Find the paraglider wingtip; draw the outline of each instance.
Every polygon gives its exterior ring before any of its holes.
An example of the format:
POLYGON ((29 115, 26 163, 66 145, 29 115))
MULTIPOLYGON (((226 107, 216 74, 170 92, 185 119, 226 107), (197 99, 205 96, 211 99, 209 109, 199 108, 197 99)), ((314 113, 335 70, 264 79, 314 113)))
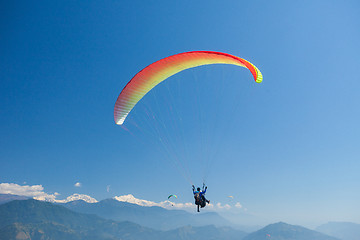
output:
POLYGON ((263 76, 261 72, 259 72, 261 71, 256 68, 257 72, 257 76, 258 75, 255 81, 258 83, 261 83, 263 80, 263 76))
POLYGON ((115 123, 118 125, 122 125, 124 123, 124 119, 118 119, 120 120, 115 120, 115 123))

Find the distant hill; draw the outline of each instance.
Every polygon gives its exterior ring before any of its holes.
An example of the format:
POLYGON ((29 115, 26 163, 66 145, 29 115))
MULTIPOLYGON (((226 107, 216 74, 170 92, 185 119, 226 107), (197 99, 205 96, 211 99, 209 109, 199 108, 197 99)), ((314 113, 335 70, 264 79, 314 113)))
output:
POLYGON ((187 226, 173 230, 167 231, 166 232, 167 239, 172 240, 178 239, 185 240, 198 240, 202 239, 207 240, 241 240, 249 233, 247 233, 227 227, 219 227, 217 228, 213 226, 194 227, 190 226, 187 226))
POLYGON ((95 214, 103 218, 119 221, 129 221, 148 227, 160 230, 168 230, 188 225, 195 226, 215 225, 216 226, 231 226, 230 222, 226 220, 215 212, 199 213, 194 214, 181 210, 168 210, 157 206, 149 207, 141 206, 125 202, 121 202, 114 199, 106 199, 96 203, 89 203, 79 200, 66 203, 62 205, 74 211, 82 213, 95 214))
POLYGON ((0 194, 0 204, 2 204, 15 200, 24 200, 29 199, 29 197, 23 196, 14 195, 10 194, 0 194))
POLYGON ((134 239, 154 239, 146 236, 157 235, 154 231, 129 222, 117 223, 118 222, 102 219, 94 215, 76 213, 64 207, 55 205, 51 203, 32 200, 17 200, 4 204, 0 205, 0 239, 115 239, 122 238, 131 233, 134 239))
POLYGON ((326 224, 324 224, 316 228, 316 230, 325 234, 339 238, 342 240, 359 240, 360 238, 360 224, 353 223, 349 222, 330 222, 326 224))
POLYGON ((95 215, 78 213, 61 206, 46 202, 39 201, 31 199, 32 200, 17 200, 4 204, 0 205, 0 240, 21 239, 27 239, 38 240, 42 239, 63 240, 78 240, 82 239, 93 240, 111 240, 115 239, 130 240, 156 240, 160 239, 165 240, 213 240, 217 239, 232 240, 240 240, 246 233, 228 228, 217 228, 213 226, 199 227, 185 227, 169 231, 162 231, 150 229, 131 222, 119 222, 103 219, 95 215))
POLYGON ((281 222, 277 223, 271 224, 261 229, 246 236, 241 240, 339 240, 339 239, 324 234, 319 232, 315 231, 299 226, 292 225, 281 222))

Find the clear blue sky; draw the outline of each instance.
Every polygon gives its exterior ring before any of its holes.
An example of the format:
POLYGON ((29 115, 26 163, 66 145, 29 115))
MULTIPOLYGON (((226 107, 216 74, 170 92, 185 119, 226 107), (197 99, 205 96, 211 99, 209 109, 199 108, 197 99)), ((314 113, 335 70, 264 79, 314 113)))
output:
MULTIPOLYGON (((213 162, 207 181, 209 185, 208 197, 215 202, 225 202, 228 195, 233 195, 252 213, 273 221, 282 220, 292 223, 317 222, 332 220, 360 222, 360 149, 359 145, 360 97, 360 78, 357 73, 360 63, 360 3, 355 1, 159 1, 149 3, 142 1, 3 1, 0 6, 2 10, 0 18, 0 133, 0 182, 42 184, 48 192, 60 192, 64 197, 76 192, 87 194, 99 199, 130 193, 147 200, 160 201, 170 193, 178 194, 183 202, 192 201, 189 185, 162 155, 149 135, 135 132, 133 136, 113 122, 113 107, 119 93, 132 76, 147 65, 166 56, 191 50, 209 50, 226 52, 249 60, 261 70, 264 76, 263 84, 255 84, 246 69, 220 67, 196 69, 175 76, 172 83, 164 83, 144 100, 144 104, 152 105, 155 98, 166 98, 166 88, 179 87, 175 95, 183 100, 173 105, 183 112, 194 93, 183 86, 192 85, 191 78, 214 79, 216 74, 226 74, 225 88, 232 97, 240 89, 234 112, 225 108, 228 114, 215 121, 209 108, 214 100, 203 91, 198 95, 204 105, 209 104, 202 113, 210 120, 204 122, 207 126, 220 125, 212 133, 219 156, 213 162), (225 137, 220 132, 231 120, 225 137), (82 188, 74 189, 74 182, 82 182, 82 188), (111 185, 111 192, 106 191, 106 185, 111 185), (137 141, 141 137, 146 143, 137 141)), ((193 146, 193 165, 191 169, 196 184, 200 184, 195 171, 200 152, 193 146)), ((141 104, 132 118, 146 119, 140 113, 143 108, 141 104)), ((216 107, 233 103, 225 97, 216 107)), ((210 92, 217 88, 209 83, 206 84, 210 92)), ((187 131, 183 137, 193 139, 187 131)), ((177 133, 170 131, 169 136, 177 133)))

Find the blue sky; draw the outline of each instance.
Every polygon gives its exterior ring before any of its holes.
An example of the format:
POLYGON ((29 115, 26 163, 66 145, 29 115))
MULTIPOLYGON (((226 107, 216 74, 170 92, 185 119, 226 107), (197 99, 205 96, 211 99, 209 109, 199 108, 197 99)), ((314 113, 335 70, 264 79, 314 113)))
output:
MULTIPOLYGON (((199 111, 192 101, 201 101, 201 112, 205 117, 201 121, 206 138, 216 141, 211 148, 205 144, 199 147, 193 142, 199 135, 190 129, 196 125, 184 125, 183 142, 177 140, 179 128, 171 130, 166 136, 172 141, 170 146, 189 148, 191 155, 180 153, 181 161, 190 163, 189 169, 196 184, 202 184, 196 169, 202 169, 200 147, 218 153, 211 165, 207 182, 209 186, 208 198, 215 202, 226 203, 228 195, 233 195, 249 212, 270 222, 280 220, 292 223, 314 223, 335 220, 360 222, 360 200, 359 95, 360 79, 356 72, 360 64, 358 56, 360 52, 360 7, 357 1, 179 1, 159 1, 150 4, 143 1, 87 1, 58 1, 44 2, 13 1, 0 3, 4 13, 0 16, 0 80, 0 133, 0 182, 34 185, 42 184, 47 192, 58 192, 64 197, 74 193, 82 193, 101 199, 130 193, 139 198, 160 202, 170 194, 177 194, 182 202, 192 201, 190 185, 164 155, 164 151, 148 132, 132 130, 132 135, 113 122, 113 107, 119 93, 132 76, 150 63, 173 54, 195 50, 209 50, 226 52, 246 59, 255 64, 264 74, 264 82, 255 85, 248 70, 221 66, 198 68, 177 75, 157 88, 142 101, 130 116, 136 123, 145 123, 146 117, 141 111, 158 99, 177 98, 168 103, 183 114, 199 111), (223 117, 213 118, 212 106, 223 111, 223 117), (217 92, 220 83, 224 83, 226 94, 217 92), (82 182, 81 188, 73 187, 76 182, 82 182), (194 84, 194 90, 187 91, 194 84), (109 184, 111 191, 105 191, 109 184)), ((167 119, 166 104, 160 103, 158 116, 167 119)), ((178 123, 173 120, 166 122, 168 128, 178 123)), ((199 120, 193 113, 191 121, 199 120)))

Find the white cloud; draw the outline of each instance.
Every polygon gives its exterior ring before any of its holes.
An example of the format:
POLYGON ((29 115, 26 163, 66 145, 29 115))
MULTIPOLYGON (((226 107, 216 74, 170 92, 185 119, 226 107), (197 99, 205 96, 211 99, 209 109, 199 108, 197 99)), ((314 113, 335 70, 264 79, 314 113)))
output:
MULTIPOLYGON (((180 209, 185 210, 192 211, 196 208, 195 204, 190 202, 186 203, 181 203, 173 202, 168 200, 160 202, 155 202, 136 198, 131 194, 127 194, 129 195, 118 196, 114 197, 114 199, 122 202, 126 202, 139 205, 141 206, 145 206, 149 207, 154 206, 162 207, 168 209, 180 209)), ((231 209, 231 206, 228 204, 223 205, 220 203, 216 203, 218 204, 208 204, 206 208, 210 209, 214 211, 223 211, 231 209)))
MULTIPOLYGON (((76 193, 71 195, 64 199, 57 199, 61 195, 57 192, 51 193, 51 194, 44 192, 44 187, 41 185, 20 185, 12 183, 0 183, 0 193, 17 195, 31 197, 38 200, 60 203, 64 203, 77 200, 81 200, 85 201, 89 203, 94 203, 98 202, 96 199, 84 194, 80 194, 76 193)), ((129 195, 117 196, 113 198, 122 202, 126 202, 148 207, 155 206, 161 207, 167 209, 180 209, 189 211, 193 211, 197 208, 193 202, 181 203, 178 202, 178 199, 174 201, 164 200, 166 201, 158 202, 150 201, 136 198, 131 194, 127 194, 129 195)), ((228 204, 223 205, 220 203, 212 204, 208 204, 206 208, 213 211, 225 211, 231 209, 231 206, 228 204)), ((236 208, 246 211, 246 209, 238 201, 235 205, 236 208)), ((110 191, 110 185, 107 186, 107 191, 110 191)))
POLYGON ((8 194, 24 196, 36 198, 40 198, 39 199, 48 201, 55 200, 56 196, 60 194, 56 193, 53 194, 48 194, 43 191, 44 189, 42 185, 31 185, 33 186, 26 185, 22 186, 14 183, 0 183, 0 193, 4 194, 8 194))
POLYGON ((83 185, 79 182, 77 182, 73 185, 76 187, 81 187, 83 185))
POLYGON ((194 204, 192 203, 179 203, 173 202, 168 200, 160 202, 156 202, 140 199, 136 198, 131 194, 127 194, 129 195, 118 196, 114 197, 114 199, 122 202, 126 202, 139 205, 141 206, 145 206, 149 207, 154 206, 162 207, 168 209, 182 209, 186 210, 187 209, 194 208, 194 204))
POLYGON ((228 204, 222 205, 221 203, 217 203, 216 206, 218 209, 227 209, 227 210, 231 208, 232 207, 228 204))
POLYGON ((45 192, 44 193, 44 189, 42 185, 26 185, 22 186, 14 183, 0 183, 0 193, 3 194, 8 194, 24 196, 31 197, 37 200, 44 201, 55 202, 60 203, 64 203, 76 200, 83 200, 87 202, 92 203, 97 202, 97 200, 87 195, 83 194, 76 194, 76 193, 66 198, 61 200, 56 198, 60 195, 58 192, 54 192, 53 194, 49 194, 45 192))
POLYGON ((110 185, 107 185, 106 189, 108 193, 110 190, 110 185))
POLYGON ((242 208, 243 207, 240 202, 237 202, 235 205, 236 208, 242 208))

